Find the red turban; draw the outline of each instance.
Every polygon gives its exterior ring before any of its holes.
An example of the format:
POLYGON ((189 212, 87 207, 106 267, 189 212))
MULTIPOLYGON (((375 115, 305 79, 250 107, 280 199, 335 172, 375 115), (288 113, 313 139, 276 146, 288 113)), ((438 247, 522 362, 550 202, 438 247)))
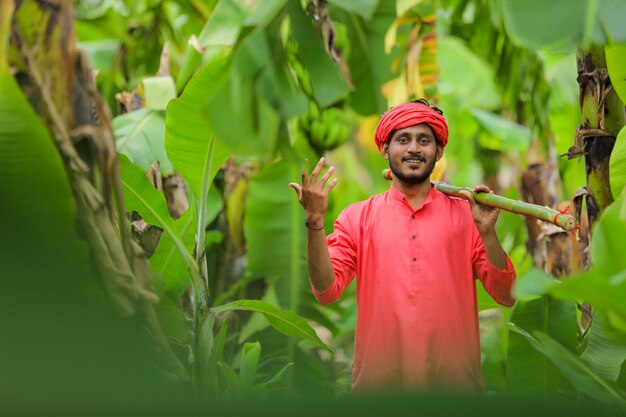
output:
POLYGON ((392 131, 412 126, 421 123, 426 123, 433 131, 444 148, 448 141, 448 130, 445 118, 429 107, 420 103, 407 102, 391 108, 383 115, 376 128, 374 137, 378 150, 381 151, 382 143, 387 142, 392 131))

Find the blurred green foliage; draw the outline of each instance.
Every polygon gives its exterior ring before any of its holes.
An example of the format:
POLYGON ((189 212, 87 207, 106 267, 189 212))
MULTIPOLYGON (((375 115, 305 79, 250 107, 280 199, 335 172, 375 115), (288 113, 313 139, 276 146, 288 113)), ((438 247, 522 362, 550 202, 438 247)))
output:
MULTIPOLYGON (((325 154, 336 168, 339 181, 330 197, 326 231, 344 207, 390 187, 379 175, 386 164, 375 149, 367 118, 381 114, 393 103, 385 86, 407 84, 398 63, 407 64, 413 28, 403 22, 422 15, 425 1, 328 1, 328 8, 315 8, 321 2, 267 1, 92 0, 75 2, 77 39, 98 74, 97 83, 113 114, 117 114, 116 93, 135 91, 142 108, 113 118, 127 209, 138 212, 146 222, 165 230, 150 263, 160 302, 156 307, 160 323, 181 360, 193 371, 195 387, 177 387, 185 396, 195 389, 201 399, 271 398, 285 395, 311 399, 348 396, 356 309, 354 284, 333 306, 320 307, 310 293, 305 264, 305 233, 302 210, 287 183, 300 180, 302 169, 310 169, 325 150, 297 120, 306 117, 328 136, 334 122, 321 116, 326 112, 341 112, 349 132, 347 141, 325 154), (178 172, 185 180, 191 208, 178 221, 169 217, 165 199, 142 174, 158 159, 162 176, 178 172), (388 45, 391 25, 397 25, 397 38, 388 45), (195 300, 190 309, 187 298, 190 286, 195 300)), ((626 14, 620 2, 605 0, 574 5, 533 1, 450 0, 430 3, 428 10, 436 10, 438 69, 437 98, 450 126, 451 141, 446 150, 446 180, 461 185, 474 185, 496 176, 504 196, 519 199, 519 175, 530 164, 528 148, 534 141, 545 159, 568 151, 580 120, 574 49, 591 43, 608 44, 607 50, 626 40, 617 18, 626 14)), ((66 391, 43 393, 64 370, 54 366, 99 361, 108 352, 131 369, 130 383, 114 388, 141 404, 146 397, 134 393, 146 376, 152 377, 154 360, 141 357, 142 345, 107 317, 92 276, 87 249, 74 232, 70 190, 52 143, 14 84, 10 73, 0 65, 0 118, 2 195, 10 203, 3 207, 3 231, 17 239, 1 239, 7 276, 39 277, 32 286, 22 280, 10 297, 13 315, 29 300, 28 289, 41 304, 22 317, 30 323, 48 311, 59 312, 45 317, 53 347, 65 352, 55 361, 34 360, 17 349, 41 343, 16 320, 9 325, 17 339, 8 352, 29 364, 10 392, 26 392, 34 375, 47 374, 36 386, 40 404, 64 404, 66 391), (78 354, 78 333, 111 343, 101 346, 83 345, 89 354, 78 354), (62 312, 49 296, 65 292, 68 309, 62 312), (47 267, 30 264, 25 254, 35 254, 47 267), (41 278, 45 269, 58 285, 41 278), (101 319, 103 334, 92 335, 101 319)), ((605 213, 595 227, 592 249, 593 269, 558 283, 532 267, 522 218, 502 213, 498 233, 518 272, 520 301, 512 311, 500 309, 478 285, 484 373, 489 394, 536 397, 549 403, 557 399, 593 407, 608 403, 610 412, 624 412, 626 377, 624 367, 626 336, 624 244, 626 201, 623 197, 605 213), (592 302, 596 315, 589 334, 580 334, 575 301, 592 302)), ((562 199, 569 199, 586 182, 583 161, 558 159, 562 199)), ((72 370, 70 390, 100 373, 100 382, 119 381, 120 364, 108 368, 106 362, 72 370)), ((84 387, 84 405, 99 401, 93 392, 112 388, 96 385, 84 387)), ((608 70, 622 75, 625 59, 616 52, 608 70)), ((610 166, 625 166, 622 150, 610 166)), ((154 376, 151 394, 163 389, 154 376)), ((405 85, 404 101, 415 97, 405 85)), ((623 177, 613 177, 610 184, 624 184, 623 177)), ((622 130, 616 149, 624 150, 622 130)))

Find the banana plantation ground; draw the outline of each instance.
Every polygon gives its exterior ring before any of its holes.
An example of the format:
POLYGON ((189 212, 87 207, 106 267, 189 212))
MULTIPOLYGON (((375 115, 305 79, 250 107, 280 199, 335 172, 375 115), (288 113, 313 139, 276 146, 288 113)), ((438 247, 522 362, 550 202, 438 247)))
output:
POLYGON ((0 408, 6 415, 116 414, 123 410, 186 415, 343 414, 385 415, 391 412, 484 415, 626 415, 626 113, 626 3, 618 0, 349 0, 0 0, 0 332, 0 408), (484 396, 448 392, 350 398, 356 304, 354 283, 335 303, 322 307, 313 297, 307 275, 304 213, 289 185, 324 156, 336 169, 337 184, 330 196, 326 233, 344 207, 390 188, 380 172, 389 167, 372 140, 380 116, 391 106, 422 96, 444 110, 451 138, 433 178, 464 187, 483 183, 504 197, 548 207, 573 217, 578 227, 571 232, 535 219, 502 212, 496 230, 518 273, 517 302, 511 309, 497 305, 477 284, 484 396))

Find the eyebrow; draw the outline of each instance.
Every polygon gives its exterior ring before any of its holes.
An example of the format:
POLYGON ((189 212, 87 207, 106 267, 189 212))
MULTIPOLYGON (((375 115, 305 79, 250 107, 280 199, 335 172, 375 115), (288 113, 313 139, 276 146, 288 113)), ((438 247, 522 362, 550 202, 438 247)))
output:
POLYGON ((407 131, 398 133, 398 131, 397 131, 393 133, 391 137, 392 139, 404 136, 415 136, 419 138, 423 138, 424 137, 432 139, 436 139, 436 138, 433 134, 426 132, 421 132, 417 135, 413 135, 407 131))

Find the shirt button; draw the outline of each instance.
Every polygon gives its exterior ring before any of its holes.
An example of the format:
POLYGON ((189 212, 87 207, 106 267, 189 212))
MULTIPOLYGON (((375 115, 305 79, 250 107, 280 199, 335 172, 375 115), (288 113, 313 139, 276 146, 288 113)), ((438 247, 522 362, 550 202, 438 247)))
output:
POLYGON ((410 217, 413 219, 415 219, 415 216, 413 215, 410 217))
POLYGON ((416 239, 416 235, 410 236, 412 237, 412 239, 416 239))
POLYGON ((412 261, 416 261, 416 258, 414 257, 413 256, 412 261))

